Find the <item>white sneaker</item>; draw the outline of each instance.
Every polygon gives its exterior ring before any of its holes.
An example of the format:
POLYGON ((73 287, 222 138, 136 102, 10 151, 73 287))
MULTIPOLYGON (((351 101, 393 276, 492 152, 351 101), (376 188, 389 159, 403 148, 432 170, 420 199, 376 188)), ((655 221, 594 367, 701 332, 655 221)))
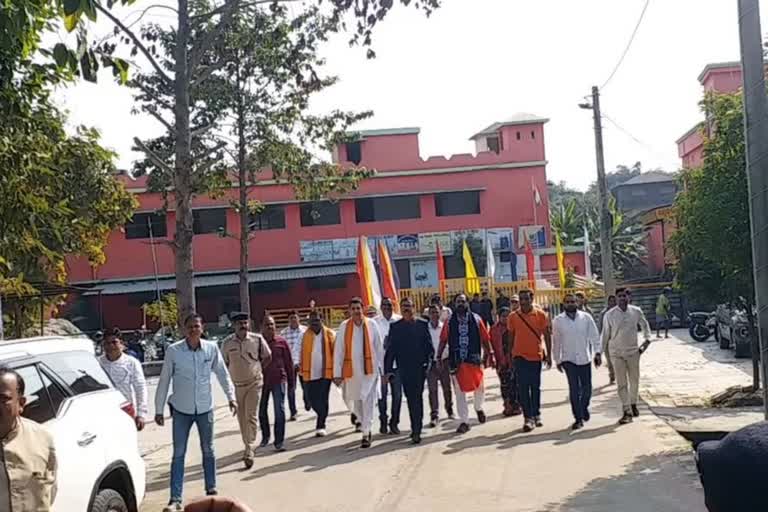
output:
POLYGON ((318 429, 316 432, 316 437, 326 437, 327 435, 327 431, 324 429, 318 429))

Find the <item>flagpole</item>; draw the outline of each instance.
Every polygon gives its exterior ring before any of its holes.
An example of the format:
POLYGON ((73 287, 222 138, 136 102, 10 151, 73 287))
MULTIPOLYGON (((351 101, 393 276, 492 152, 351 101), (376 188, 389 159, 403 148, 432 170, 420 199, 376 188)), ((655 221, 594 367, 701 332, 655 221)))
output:
POLYGON ((538 225, 537 207, 536 198, 536 192, 534 180, 533 176, 531 176, 531 188, 533 203, 533 209, 534 225, 538 225))

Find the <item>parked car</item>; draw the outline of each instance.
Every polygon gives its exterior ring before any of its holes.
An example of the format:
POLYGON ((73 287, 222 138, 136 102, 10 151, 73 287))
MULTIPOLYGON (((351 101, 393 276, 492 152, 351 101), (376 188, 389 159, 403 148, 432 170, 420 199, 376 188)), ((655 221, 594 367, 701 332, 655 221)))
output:
POLYGON ((27 403, 23 413, 24 417, 44 425, 53 435, 58 460, 57 491, 52 512, 137 512, 144 496, 146 480, 145 466, 140 454, 133 407, 113 385, 95 357, 93 341, 85 337, 42 337, 0 342, 0 363, 16 370, 25 379, 27 403))

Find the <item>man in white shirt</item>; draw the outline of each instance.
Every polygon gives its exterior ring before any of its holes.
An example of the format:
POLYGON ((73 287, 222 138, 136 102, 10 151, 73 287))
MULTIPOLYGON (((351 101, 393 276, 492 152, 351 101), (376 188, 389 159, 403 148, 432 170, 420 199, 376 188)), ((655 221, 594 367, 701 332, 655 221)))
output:
POLYGON ((334 347, 334 383, 339 386, 343 385, 343 395, 348 407, 359 421, 363 437, 361 443, 361 448, 370 448, 372 441, 371 433, 377 401, 381 392, 380 383, 384 359, 383 340, 375 321, 364 317, 362 299, 353 297, 349 304, 350 318, 341 323, 338 329, 337 340, 334 347))
POLYGON ((115 386, 133 406, 136 413, 135 420, 137 430, 142 431, 145 425, 145 419, 148 413, 148 398, 147 387, 141 363, 133 357, 124 354, 124 346, 119 328, 112 328, 106 332, 102 340, 103 355, 98 358, 100 364, 104 370, 108 374, 115 386))
POLYGON ((621 425, 633 422, 633 417, 639 416, 639 410, 637 406, 639 385, 639 362, 641 354, 649 347, 651 334, 648 322, 642 310, 638 307, 629 304, 629 294, 625 288, 618 288, 616 293, 618 305, 606 313, 603 321, 602 342, 603 346, 609 345, 611 357, 617 382, 618 392, 623 407, 623 417, 618 421, 621 425), (642 327, 645 342, 638 347, 637 325, 642 327))
POLYGON ((572 426, 573 430, 581 429, 590 418, 589 408, 592 392, 591 364, 593 360, 596 368, 602 365, 600 337, 592 315, 579 309, 576 296, 571 293, 567 293, 564 298, 564 312, 557 316, 553 322, 552 350, 555 363, 559 372, 565 371, 569 386, 569 395, 573 415, 575 420, 572 426))
MULTIPOLYGON (((442 364, 437 364, 437 361, 432 365, 427 376, 428 389, 430 408, 430 420, 429 427, 434 428, 437 424, 439 417, 439 407, 438 384, 442 387, 444 402, 444 406, 447 414, 450 419, 454 419, 453 406, 453 400, 449 367, 446 361, 449 355, 449 351, 444 351, 441 357, 442 364)), ((436 354, 440 343, 440 338, 444 324, 441 320, 441 312, 437 304, 433 304, 428 309, 429 320, 428 325, 432 343, 436 354)))
MULTIPOLYGON (((395 364, 392 375, 388 379, 382 379, 381 386, 381 397, 378 403, 380 424, 380 434, 386 434, 388 432, 395 435, 400 434, 399 425, 403 391, 400 373, 395 364), (388 420, 387 412, 388 388, 391 389, 392 404, 391 405, 391 413, 388 420)), ((385 353, 388 346, 388 337, 390 325, 402 319, 401 315, 394 313, 393 301, 390 298, 386 297, 381 300, 381 315, 375 317, 374 319, 383 339, 385 353)))
MULTIPOLYGON (((304 382, 301 377, 299 369, 302 340, 307 328, 300 323, 300 318, 298 312, 292 311, 288 316, 289 325, 279 333, 287 342, 290 348, 294 366, 294 378, 298 377, 303 392, 305 410, 310 411, 310 406, 304 382)), ((290 417, 289 421, 296 421, 298 413, 296 402, 296 381, 291 388, 290 386, 287 394, 290 413, 290 417)))
POLYGON ((310 328, 306 331, 302 339, 300 366, 305 393, 311 408, 317 413, 316 428, 316 437, 323 437, 327 436, 326 421, 329 410, 329 394, 334 372, 334 355, 336 334, 332 330, 324 326, 322 315, 318 310, 312 310, 309 315, 310 328))

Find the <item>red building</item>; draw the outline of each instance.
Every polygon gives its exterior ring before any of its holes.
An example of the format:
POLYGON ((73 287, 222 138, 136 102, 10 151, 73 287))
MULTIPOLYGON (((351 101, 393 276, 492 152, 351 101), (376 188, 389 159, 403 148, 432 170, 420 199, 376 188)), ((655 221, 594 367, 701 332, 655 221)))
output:
MULTIPOLYGON (((310 203, 297 201, 289 187, 265 178, 251 190, 250 197, 267 205, 252 221, 253 239, 250 246, 251 313, 258 318, 264 308, 285 308, 305 306, 311 298, 324 305, 341 304, 360 291, 355 271, 356 239, 361 235, 385 240, 394 256, 402 288, 437 286, 435 247, 439 243, 446 260, 447 277, 463 277, 464 267, 456 248, 467 237, 483 276, 486 242, 490 238, 496 261, 496 281, 510 281, 526 274, 522 242, 527 236, 535 246, 537 271, 551 271, 557 267, 550 242, 544 132, 545 119, 523 113, 506 121, 495 123, 472 137, 478 153, 420 158, 418 128, 363 131, 358 141, 337 147, 332 158, 342 165, 358 164, 377 171, 357 189, 335 202, 310 203)), ((155 298, 156 288, 174 290, 174 256, 168 243, 173 239, 174 212, 160 213, 163 202, 161 195, 147 191, 144 179, 134 180, 120 176, 127 189, 136 194, 141 204, 131 223, 110 235, 105 264, 93 269, 85 260, 70 260, 70 283, 101 290, 82 297, 68 315, 95 319, 99 307, 103 309, 105 324, 135 329, 143 323, 141 306, 155 298)), ((197 308, 209 322, 239 308, 238 281, 239 241, 225 234, 239 232, 239 218, 229 203, 238 193, 232 188, 223 198, 197 197, 194 201, 194 259, 197 308)), ((584 271, 581 248, 571 248, 565 261, 577 274, 584 271)))

